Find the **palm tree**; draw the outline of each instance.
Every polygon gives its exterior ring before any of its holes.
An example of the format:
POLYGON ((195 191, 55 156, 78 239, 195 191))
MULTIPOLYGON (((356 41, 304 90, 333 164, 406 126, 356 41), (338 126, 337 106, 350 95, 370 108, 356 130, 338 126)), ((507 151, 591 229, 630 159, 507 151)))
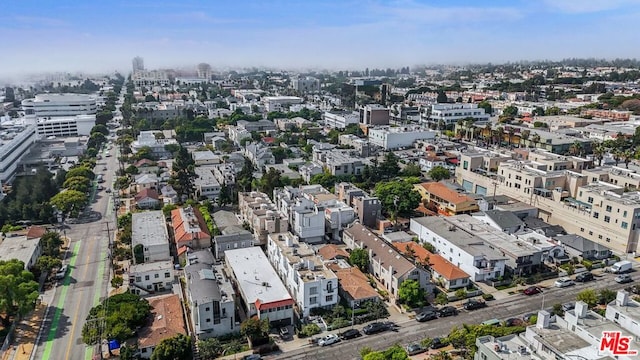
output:
POLYGON ((467 136, 468 140, 472 140, 473 134, 472 128, 473 129, 474 129, 474 125, 473 127, 475 120, 472 118, 466 118, 466 120, 464 122, 464 126, 466 129, 466 138, 467 136))
POLYGON ((606 149, 602 143, 598 143, 593 146, 593 150, 592 151, 594 156, 598 161, 598 166, 601 166, 604 155, 606 153, 606 149))
POLYGON ((529 139, 531 133, 530 130, 523 130, 520 136, 521 141, 519 143, 520 146, 529 139))
POLYGON ((489 140, 492 136, 492 128, 490 123, 487 123, 485 126, 483 133, 483 138, 484 136, 485 142, 486 142, 489 137, 489 140))
POLYGON ((537 146, 541 139, 539 134, 535 133, 532 137, 532 139, 531 139, 534 144, 534 147, 538 147, 537 146))
POLYGON ((615 163, 616 167, 617 166, 622 158, 623 151, 619 149, 614 149, 613 152, 612 152, 615 163))
POLYGON ((498 146, 501 146, 504 138, 504 129, 502 126, 498 126, 495 130, 497 138, 498 146))
POLYGON ((582 143, 576 140, 569 148, 569 153, 572 155, 577 156, 581 156, 583 148, 582 143))
POLYGON ((512 138, 515 133, 515 129, 511 127, 509 127, 507 131, 508 131, 508 142, 510 148, 512 144, 512 138))
POLYGON ((621 155, 627 169, 630 162, 633 158, 633 152, 629 149, 627 149, 623 151, 621 155))

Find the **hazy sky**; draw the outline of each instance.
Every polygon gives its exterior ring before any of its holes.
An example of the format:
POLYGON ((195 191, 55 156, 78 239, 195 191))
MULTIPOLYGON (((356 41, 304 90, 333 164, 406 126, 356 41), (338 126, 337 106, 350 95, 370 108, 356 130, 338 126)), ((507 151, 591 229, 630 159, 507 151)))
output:
POLYGON ((559 59, 569 57, 640 57, 640 39, 637 25, 640 20, 640 0, 397 0, 204 0, 154 1, 138 0, 116 1, 21 0, 4 2, 0 14, 0 31, 3 51, 0 57, 0 76, 46 71, 86 71, 131 70, 131 58, 137 55, 143 57, 147 68, 182 66, 206 62, 214 67, 247 66, 342 68, 380 67, 438 63, 500 62, 510 60, 559 59))

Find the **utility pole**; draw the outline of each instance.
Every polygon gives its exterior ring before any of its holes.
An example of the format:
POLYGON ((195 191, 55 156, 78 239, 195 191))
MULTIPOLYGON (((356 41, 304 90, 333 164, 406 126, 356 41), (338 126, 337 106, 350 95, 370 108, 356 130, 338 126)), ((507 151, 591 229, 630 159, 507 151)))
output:
POLYGON ((112 270, 114 270, 115 272, 114 265, 113 243, 111 235, 111 230, 109 225, 110 223, 109 222, 105 222, 106 226, 106 230, 108 238, 108 255, 110 262, 112 270))

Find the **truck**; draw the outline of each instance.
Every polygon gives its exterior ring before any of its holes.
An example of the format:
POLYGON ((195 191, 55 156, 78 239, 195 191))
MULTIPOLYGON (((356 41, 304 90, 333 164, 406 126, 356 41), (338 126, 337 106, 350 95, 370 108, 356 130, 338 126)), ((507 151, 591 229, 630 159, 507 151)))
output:
POLYGON ((609 270, 612 273, 616 274, 620 274, 628 272, 632 270, 632 264, 631 262, 627 260, 622 260, 624 261, 619 261, 612 265, 609 270))

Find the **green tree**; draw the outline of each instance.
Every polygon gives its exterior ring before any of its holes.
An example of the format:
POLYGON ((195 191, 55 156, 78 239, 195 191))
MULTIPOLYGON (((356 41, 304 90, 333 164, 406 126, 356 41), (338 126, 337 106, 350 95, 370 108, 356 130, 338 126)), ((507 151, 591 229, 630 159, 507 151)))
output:
POLYGON ((59 233, 48 231, 41 238, 42 253, 47 256, 56 257, 60 254, 60 248, 63 243, 63 241, 59 233))
POLYGON ((314 175, 311 179, 310 178, 309 184, 318 184, 325 188, 326 189, 333 189, 335 184, 337 181, 337 177, 333 175, 328 171, 324 171, 323 173, 314 175))
POLYGON ((100 133, 106 136, 109 135, 109 130, 105 125, 101 124, 97 124, 92 128, 90 132, 91 134, 96 133, 100 133))
POLYGON ((518 108, 515 106, 512 105, 505 107, 502 112, 502 116, 504 117, 513 119, 514 118, 518 115, 518 108))
POLYGON ((383 161, 379 167, 379 171, 383 179, 388 179, 392 178, 396 176, 400 173, 400 168, 398 163, 400 159, 392 152, 387 152, 384 157, 383 161))
POLYGON ((419 283, 415 280, 411 279, 403 280, 398 289, 398 296, 400 301, 406 304, 411 305, 419 305, 423 303, 426 295, 424 289, 421 288, 419 283))
POLYGON ((606 289, 601 289, 598 296, 598 302, 603 304, 607 304, 615 300, 617 295, 617 294, 614 290, 608 289, 604 288, 606 289))
POLYGON ((92 180, 95 178, 95 174, 88 168, 84 166, 78 166, 71 169, 67 172, 65 176, 65 180, 75 177, 83 177, 88 178, 92 180))
POLYGON ((412 163, 407 165, 403 168, 401 172, 401 176, 406 177, 420 177, 422 176, 422 172, 420 166, 412 163))
POLYGON ((268 337, 269 331, 269 319, 263 319, 261 320, 255 317, 253 317, 246 320, 241 324, 241 328, 240 330, 241 334, 251 339, 251 340, 262 339, 268 337))
POLYGON ((70 214, 71 217, 77 217, 80 211, 87 203, 88 199, 86 193, 81 192, 76 190, 66 190, 57 194, 50 199, 50 203, 65 214, 70 214))
POLYGON ((436 102, 439 103, 446 103, 448 102, 448 98, 444 91, 440 90, 439 90, 437 94, 436 102))
POLYGON ((191 337, 181 334, 176 335, 176 336, 162 340, 154 349, 151 356, 151 360, 188 360, 192 359, 192 342, 191 337))
POLYGON ((596 305, 598 301, 598 297, 596 291, 593 289, 586 289, 581 291, 577 294, 576 299, 578 301, 582 301, 588 304, 589 307, 592 307, 596 305))
POLYGON ((137 328, 145 325, 151 313, 151 307, 147 300, 135 294, 129 293, 124 293, 111 296, 98 305, 91 309, 82 330, 82 338, 86 345, 93 345, 100 342, 101 338, 100 334, 109 334, 111 339, 115 339, 122 342, 134 336, 137 328), (104 319, 104 322, 98 321, 96 319, 104 319))
POLYGON ((492 106, 489 102, 485 100, 486 101, 482 101, 478 104, 478 108, 480 108, 484 109, 486 114, 491 115, 493 112, 492 106))
POLYGON ((136 354, 138 350, 137 346, 138 345, 135 344, 131 345, 123 345, 120 349, 120 360, 135 360, 137 359, 136 354))
POLYGON ((451 174, 449 170, 442 166, 434 166, 428 173, 429 177, 436 182, 439 181, 450 178, 451 174))
POLYGON ((194 180, 197 176, 195 173, 195 162, 186 148, 181 146, 177 152, 173 164, 173 174, 169 182, 171 184, 181 200, 185 198, 192 198, 195 192, 194 180))
POLYGON ((271 198, 273 197, 273 189, 283 186, 283 180, 281 177, 281 172, 274 168, 270 168, 261 178, 258 183, 258 190, 266 194, 271 198))
POLYGON ((63 184, 62 187, 66 189, 79 191, 80 192, 87 193, 91 186, 91 181, 89 178, 81 176, 77 176, 73 177, 68 177, 63 184))
POLYGON ((46 272, 50 273, 53 269, 62 267, 62 263, 60 259, 46 255, 41 255, 36 262, 35 267, 41 272, 46 272))
POLYGON ((123 279, 121 276, 116 276, 112 278, 111 283, 112 287, 117 288, 118 288, 123 285, 124 280, 123 279))
POLYGON ((200 356, 206 360, 214 359, 221 355, 223 351, 223 347, 220 341, 216 338, 209 338, 202 340, 198 341, 198 347, 200 356))
POLYGON ((0 321, 6 329, 10 326, 10 319, 16 316, 22 316, 34 309, 36 301, 39 297, 38 284, 34 279, 34 275, 29 271, 24 269, 24 263, 16 259, 12 259, 7 261, 0 260, 0 321))
POLYGON ((385 211, 390 214, 393 220, 396 220, 399 214, 407 214, 416 208, 417 208, 421 200, 421 195, 414 189, 412 184, 405 181, 395 181, 391 182, 381 182, 376 184, 374 192, 381 202, 385 211))
POLYGON ((369 265, 370 259, 367 250, 360 248, 356 248, 351 251, 349 258, 349 262, 354 266, 357 266, 360 270, 364 272, 368 272, 369 265))

